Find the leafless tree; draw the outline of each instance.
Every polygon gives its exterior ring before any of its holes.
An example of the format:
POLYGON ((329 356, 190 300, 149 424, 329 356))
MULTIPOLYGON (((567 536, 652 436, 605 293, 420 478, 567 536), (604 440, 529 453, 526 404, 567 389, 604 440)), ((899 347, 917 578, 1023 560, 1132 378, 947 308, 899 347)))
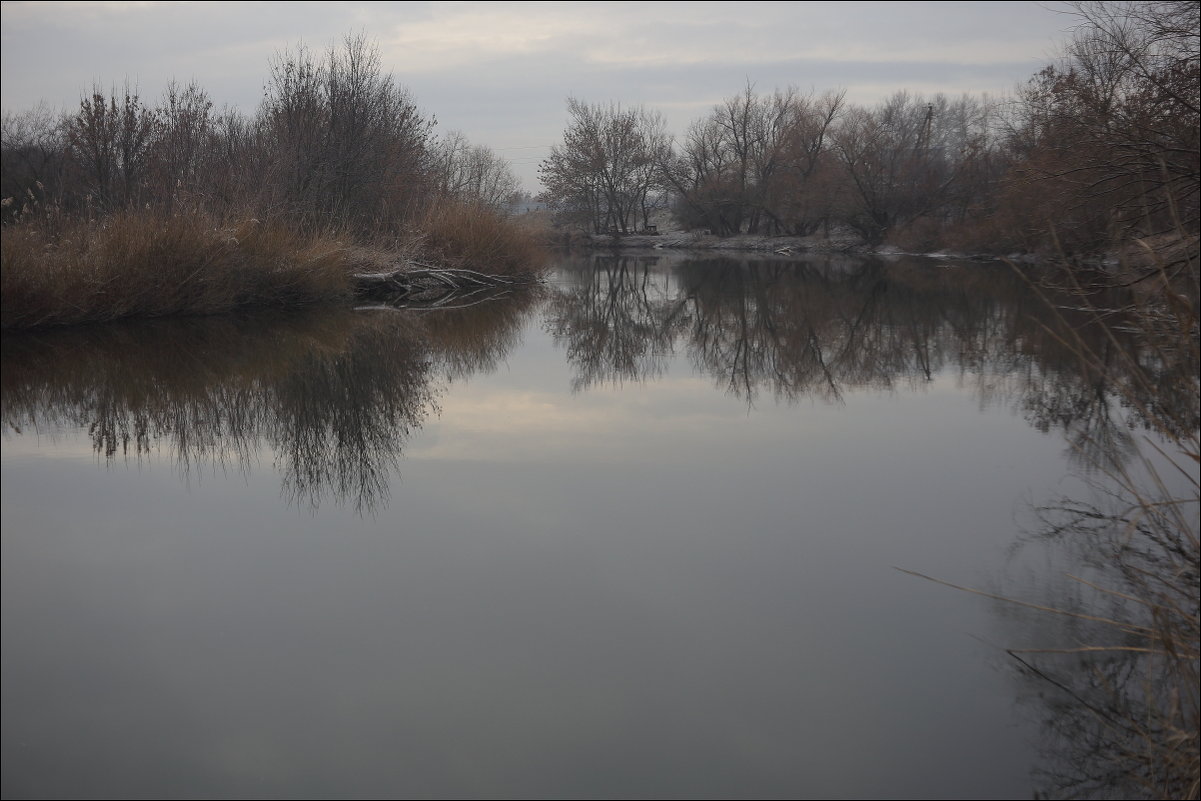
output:
POLYGON ((474 202, 478 202, 499 211, 507 207, 514 194, 520 190, 520 182, 508 162, 485 145, 472 145, 460 131, 449 131, 435 147, 435 165, 440 190, 447 195, 474 202))
POLYGON ((0 137, 0 194, 5 200, 2 219, 7 222, 19 217, 26 211, 56 199, 62 188, 65 163, 63 156, 63 129, 61 115, 43 103, 22 113, 4 112, 0 137))
POLYGON ((67 141, 70 155, 81 170, 87 190, 102 208, 122 207, 138 199, 145 175, 155 124, 154 115, 141 101, 136 88, 126 83, 119 93, 115 88, 107 96, 99 86, 95 86, 90 97, 81 99, 78 112, 66 119, 67 141))
POLYGON ((624 108, 619 105, 591 105, 570 97, 568 103, 570 121, 561 144, 552 147, 550 155, 540 166, 539 174, 546 191, 544 196, 556 209, 561 219, 584 224, 596 233, 607 231, 627 233, 635 229, 639 220, 646 226, 660 182, 659 164, 663 162, 668 143, 664 120, 659 114, 639 108, 624 108))
POLYGON ((1024 88, 1010 139, 1021 160, 1010 189, 1031 208, 1029 225, 1046 229, 1054 219, 1060 248, 1087 251, 1112 247, 1114 239, 1196 233, 1201 182, 1201 96, 1201 42, 1198 4, 1189 2, 1076 3, 1077 25, 1062 61, 1043 70, 1024 88))
POLYGON ((170 208, 182 193, 196 190, 206 164, 205 154, 211 145, 212 125, 212 103, 206 91, 194 82, 184 86, 173 80, 168 83, 160 105, 153 111, 157 127, 150 153, 152 188, 166 206, 170 208))
POLYGON ((741 93, 716 106, 710 116, 693 123, 677 151, 664 166, 664 173, 679 198, 677 207, 687 223, 708 228, 720 236, 742 233, 809 233, 828 218, 828 210, 814 191, 827 164, 828 137, 831 127, 843 110, 843 93, 834 92, 815 98, 791 88, 760 96, 749 83, 741 93))
POLYGON ((311 226, 335 224, 369 231, 390 228, 410 214, 430 187, 432 121, 423 116, 407 92, 390 75, 383 73, 378 49, 362 35, 348 36, 339 47, 333 45, 320 61, 302 46, 278 55, 273 63, 260 118, 272 158, 271 180, 276 191, 274 201, 286 213, 311 226))
POLYGON ((962 209, 972 194, 988 190, 968 180, 985 176, 979 170, 990 150, 987 117, 978 101, 967 96, 953 101, 941 93, 929 98, 900 91, 873 109, 855 108, 848 112, 835 134, 837 150, 851 189, 852 202, 845 220, 871 243, 880 243, 894 231, 923 218, 939 223, 954 217, 956 208, 962 209))

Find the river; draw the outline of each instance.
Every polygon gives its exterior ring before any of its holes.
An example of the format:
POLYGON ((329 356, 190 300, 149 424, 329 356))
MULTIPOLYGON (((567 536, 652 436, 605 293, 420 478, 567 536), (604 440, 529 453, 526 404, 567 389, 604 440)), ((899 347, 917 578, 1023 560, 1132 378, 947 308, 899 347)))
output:
POLYGON ((1136 445, 1119 407, 1054 333, 1062 322, 1010 267, 913 260, 869 261, 628 256, 563 258, 542 293, 418 311, 368 309, 132 323, 3 338, 3 787, 5 797, 1029 797, 1046 767, 1045 710, 1005 649, 1063 636, 994 600, 902 573, 901 568, 988 592, 1015 593, 1062 578, 1037 541, 1038 507, 1085 490, 1082 453, 1129 460, 1136 445))

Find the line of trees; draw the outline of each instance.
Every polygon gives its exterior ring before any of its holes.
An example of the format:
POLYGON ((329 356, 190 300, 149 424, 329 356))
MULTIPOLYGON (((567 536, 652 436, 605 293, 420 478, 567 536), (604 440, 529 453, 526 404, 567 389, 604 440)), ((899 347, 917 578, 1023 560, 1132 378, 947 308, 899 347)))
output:
POLYGON ((888 242, 911 247, 961 247, 1000 250, 1038 249, 1050 243, 1074 253, 1104 249, 1119 237, 1198 231, 1199 4, 1191 2, 1079 3, 1079 24, 1061 62, 1038 73, 1012 98, 925 96, 899 92, 873 107, 853 106, 840 91, 804 94, 793 88, 759 93, 751 84, 690 125, 682 137, 669 138, 657 112, 568 100, 569 121, 562 140, 541 167, 545 196, 561 221, 596 232, 626 233, 647 222, 649 210, 669 204, 679 224, 719 235, 809 235, 845 225, 873 245, 888 242))
POLYGON ((508 163, 483 146, 474 146, 458 133, 437 139, 434 119, 420 110, 408 91, 383 69, 378 50, 364 35, 352 35, 319 55, 302 46, 279 53, 272 59, 260 107, 252 115, 228 108, 218 109, 202 86, 171 82, 158 103, 151 105, 129 84, 108 91, 97 85, 72 113, 60 114, 45 107, 4 115, 0 177, 4 223, 51 210, 66 217, 95 216, 133 207, 171 210, 200 208, 222 217, 233 214, 283 219, 301 230, 335 229, 361 235, 396 234, 439 198, 449 197, 498 209, 504 208, 520 186, 508 163))
POLYGON ((569 99, 570 126, 541 169, 546 199, 558 210, 561 221, 582 224, 598 233, 632 231, 630 207, 650 210, 670 204, 676 220, 689 229, 704 229, 723 237, 744 234, 805 236, 829 230, 832 225, 849 226, 869 242, 879 243, 918 219, 963 222, 979 192, 995 192, 999 177, 996 107, 977 98, 924 97, 900 91, 873 109, 849 105, 843 91, 807 95, 793 88, 760 94, 750 84, 691 125, 678 141, 668 138, 657 115, 642 109, 589 105, 569 99), (628 136, 604 135, 611 130, 630 131, 628 136))

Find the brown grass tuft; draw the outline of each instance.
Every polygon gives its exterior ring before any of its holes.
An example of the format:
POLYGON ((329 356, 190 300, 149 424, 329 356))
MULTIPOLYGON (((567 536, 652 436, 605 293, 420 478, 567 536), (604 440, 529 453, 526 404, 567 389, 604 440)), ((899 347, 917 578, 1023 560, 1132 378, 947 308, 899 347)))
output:
POLYGON ((351 292, 350 274, 370 259, 339 235, 301 235, 279 223, 247 220, 225 225, 204 214, 170 215, 147 210, 122 212, 98 221, 79 221, 52 228, 32 223, 5 226, 0 259, 0 306, 3 328, 22 328, 113 320, 121 318, 223 313, 244 306, 296 306, 345 299, 351 292))
POLYGON ((535 234, 514 220, 482 204, 443 199, 430 207, 418 226, 423 233, 422 247, 427 259, 448 267, 465 268, 492 275, 537 275, 545 268, 547 257, 535 234))

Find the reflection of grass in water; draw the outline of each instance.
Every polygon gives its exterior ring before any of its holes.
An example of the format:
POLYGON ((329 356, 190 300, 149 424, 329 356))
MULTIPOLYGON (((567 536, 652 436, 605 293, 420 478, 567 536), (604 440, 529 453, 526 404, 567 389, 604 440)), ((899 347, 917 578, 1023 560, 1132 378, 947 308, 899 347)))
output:
MULTIPOLYGON (((1113 797, 1197 798, 1198 788, 1198 487, 1195 469, 1183 482, 1160 478, 1147 461, 1107 477, 1107 502, 1089 503, 1067 500, 1041 510, 1047 525, 1040 535, 1069 550, 1072 567, 1063 581, 1040 590, 1051 598, 1038 602, 975 590, 912 573, 942 584, 988 597, 1027 614, 1015 616, 1023 638, 1041 640, 1039 647, 1007 650, 1029 683, 1029 698, 1037 698, 1049 750, 1038 773, 1046 796, 1074 798, 1113 797)), ((1197 458, 1195 443, 1182 456, 1187 462, 1197 458)))
POLYGON ((531 285, 505 290, 494 290, 478 297, 478 301, 461 307, 415 310, 415 316, 431 346, 437 353, 440 361, 452 376, 466 376, 478 371, 490 371, 517 344, 525 317, 543 295, 539 286, 531 285))

